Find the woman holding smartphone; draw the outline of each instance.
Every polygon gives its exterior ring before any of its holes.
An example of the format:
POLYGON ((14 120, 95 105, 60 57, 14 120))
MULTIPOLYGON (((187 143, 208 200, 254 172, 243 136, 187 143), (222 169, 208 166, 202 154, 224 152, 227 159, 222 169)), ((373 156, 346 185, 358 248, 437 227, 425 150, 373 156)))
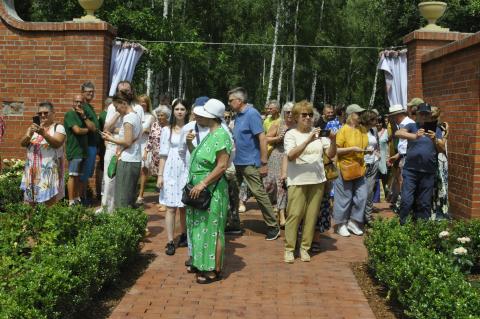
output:
POLYGON ((20 188, 24 191, 24 200, 32 205, 40 203, 43 203, 49 206, 54 204, 64 197, 65 191, 63 172, 64 160, 63 147, 66 136, 66 132, 64 126, 54 122, 54 108, 51 102, 41 102, 39 106, 37 114, 33 119, 33 123, 28 129, 20 144, 27 149, 27 158, 20 188))
POLYGON ((288 201, 287 208, 288 215, 285 226, 285 243, 284 262, 289 263, 294 263, 294 253, 299 225, 303 218, 303 226, 300 250, 300 257, 302 261, 307 262, 311 260, 308 251, 310 250, 315 230, 316 223, 323 195, 326 179, 323 162, 324 151, 331 160, 335 155, 337 150, 335 133, 331 133, 329 138, 320 136, 323 131, 319 128, 313 128, 313 105, 309 102, 304 100, 295 104, 292 111, 292 116, 297 126, 286 133, 284 138, 285 152, 288 159, 287 168, 288 201))
POLYGON ((340 169, 340 174, 335 182, 334 189, 335 196, 333 214, 334 219, 336 226, 336 231, 340 236, 349 237, 351 232, 358 236, 363 235, 362 226, 364 222, 364 215, 367 199, 368 190, 365 175, 366 167, 364 157, 365 151, 368 145, 368 140, 367 129, 361 123, 360 116, 365 110, 356 104, 348 105, 346 111, 347 117, 346 124, 338 131, 336 140, 338 160, 337 162, 340 169))

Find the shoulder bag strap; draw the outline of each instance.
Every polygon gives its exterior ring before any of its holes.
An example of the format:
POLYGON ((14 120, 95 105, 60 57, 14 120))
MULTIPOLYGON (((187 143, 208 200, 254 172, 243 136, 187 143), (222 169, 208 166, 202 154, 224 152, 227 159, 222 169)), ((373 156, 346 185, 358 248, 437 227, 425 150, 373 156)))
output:
POLYGON ((201 145, 200 144, 200 140, 199 131, 198 124, 195 124, 195 128, 196 136, 197 146, 201 145))

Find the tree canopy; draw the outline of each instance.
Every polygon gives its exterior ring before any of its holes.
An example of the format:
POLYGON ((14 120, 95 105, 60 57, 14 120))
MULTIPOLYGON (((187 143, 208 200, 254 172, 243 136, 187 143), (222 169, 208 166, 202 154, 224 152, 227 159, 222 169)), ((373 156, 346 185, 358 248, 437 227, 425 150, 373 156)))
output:
MULTIPOLYGON (((265 103, 270 80, 269 73, 272 66, 271 98, 280 98, 281 103, 291 100, 313 99, 317 107, 323 103, 367 105, 371 96, 380 49, 401 46, 403 36, 425 24, 417 9, 419 0, 248 0, 105 0, 103 6, 97 14, 102 19, 118 27, 118 37, 137 40, 164 41, 193 41, 223 43, 260 43, 266 46, 184 44, 173 44, 141 42, 148 50, 137 67, 134 82, 138 92, 146 92, 147 68, 152 70, 152 95, 157 104, 161 94, 168 92, 172 97, 183 96, 192 101, 196 96, 205 95, 225 99, 226 92, 232 87, 243 86, 248 90, 252 102, 261 109, 265 103), (277 44, 301 44, 331 46, 375 47, 379 49, 297 48, 277 46, 274 63, 270 60, 277 26, 277 44)), ((23 19, 29 21, 67 21, 84 14, 77 0, 26 0, 16 2, 17 11, 23 19)), ((446 14, 438 23, 456 31, 475 32, 480 28, 480 0, 449 0, 446 14)), ((379 76, 375 102, 376 108, 385 109, 385 97, 383 76, 379 76)))

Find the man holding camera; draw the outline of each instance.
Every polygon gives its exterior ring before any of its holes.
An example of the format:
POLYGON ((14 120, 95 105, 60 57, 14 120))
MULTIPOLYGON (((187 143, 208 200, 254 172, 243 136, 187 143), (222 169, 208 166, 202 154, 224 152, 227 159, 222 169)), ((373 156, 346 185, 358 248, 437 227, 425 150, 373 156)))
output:
POLYGON ((437 153, 445 150, 445 144, 442 138, 441 130, 437 127, 437 123, 432 121, 431 105, 423 103, 418 106, 417 117, 417 123, 411 123, 400 129, 395 133, 396 137, 408 140, 407 153, 406 151, 405 162, 402 173, 403 179, 401 194, 400 215, 400 220, 401 224, 405 224, 407 217, 415 201, 414 219, 429 219, 431 211, 431 205, 437 165, 437 153))

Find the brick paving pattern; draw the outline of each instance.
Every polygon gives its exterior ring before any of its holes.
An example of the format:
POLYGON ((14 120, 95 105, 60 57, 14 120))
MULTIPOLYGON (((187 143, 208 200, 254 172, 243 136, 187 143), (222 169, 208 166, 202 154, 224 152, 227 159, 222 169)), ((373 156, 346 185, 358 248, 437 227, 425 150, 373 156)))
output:
POLYGON ((184 262, 187 258, 187 248, 179 248, 174 256, 166 256, 164 252, 166 237, 164 230, 164 214, 157 212, 156 205, 151 203, 155 198, 151 197, 146 206, 149 217, 149 229, 151 233, 147 239, 142 251, 156 255, 144 273, 129 290, 111 314, 110 319, 130 318, 141 319, 156 318, 291 318, 375 318, 350 268, 350 263, 366 260, 366 252, 361 237, 342 238, 330 231, 322 235, 320 241, 320 252, 313 255, 310 264, 296 259, 294 264, 284 264, 283 259, 283 237, 273 242, 265 241, 263 233, 265 229, 261 216, 254 203, 248 203, 247 212, 240 215, 245 229, 243 236, 227 236, 223 280, 207 285, 200 285, 195 282, 195 276, 186 272, 184 262))

